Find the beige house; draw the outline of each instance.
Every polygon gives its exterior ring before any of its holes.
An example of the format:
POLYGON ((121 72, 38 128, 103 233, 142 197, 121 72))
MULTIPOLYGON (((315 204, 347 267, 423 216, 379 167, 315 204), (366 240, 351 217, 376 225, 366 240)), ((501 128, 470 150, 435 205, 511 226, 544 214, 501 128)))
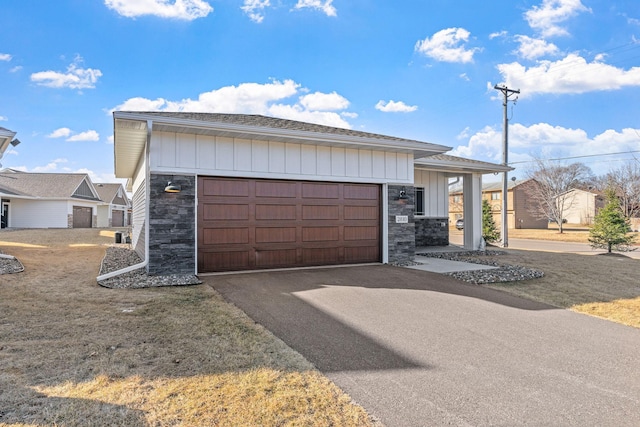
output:
POLYGON ((591 225, 598 211, 605 205, 605 201, 603 195, 598 193, 577 189, 573 189, 559 196, 564 199, 564 218, 568 224, 572 224, 591 225))
MULTIPOLYGON (((507 214, 508 228, 512 229, 516 228, 521 229, 543 229, 548 228, 548 221, 543 219, 539 219, 531 213, 531 200, 526 190, 537 183, 531 179, 523 180, 509 181, 508 185, 507 200, 507 214)), ((492 207, 494 219, 498 228, 501 228, 502 190, 502 182, 496 183, 487 183, 482 185, 482 198, 488 200, 492 207)), ((453 226, 457 220, 463 218, 463 196, 462 191, 456 188, 449 193, 449 223, 453 226)))

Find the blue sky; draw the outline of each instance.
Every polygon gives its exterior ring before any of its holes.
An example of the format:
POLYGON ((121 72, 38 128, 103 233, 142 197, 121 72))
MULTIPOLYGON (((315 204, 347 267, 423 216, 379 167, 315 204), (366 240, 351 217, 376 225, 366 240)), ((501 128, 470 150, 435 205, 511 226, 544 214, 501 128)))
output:
POLYGON ((523 177, 531 157, 556 158, 587 156, 568 161, 582 161, 600 175, 640 155, 640 123, 640 6, 637 0, 495 0, 489 3, 472 0, 171 0, 24 0, 2 2, 0 17, 0 126, 15 131, 22 144, 7 151, 0 161, 6 167, 35 172, 88 172, 94 181, 114 181, 113 166, 112 110, 116 109, 215 112, 262 114, 408 138, 454 147, 452 154, 487 161, 502 162, 502 96, 493 86, 500 83, 521 91, 517 104, 509 103, 510 129, 509 161, 516 167, 515 176, 523 177))

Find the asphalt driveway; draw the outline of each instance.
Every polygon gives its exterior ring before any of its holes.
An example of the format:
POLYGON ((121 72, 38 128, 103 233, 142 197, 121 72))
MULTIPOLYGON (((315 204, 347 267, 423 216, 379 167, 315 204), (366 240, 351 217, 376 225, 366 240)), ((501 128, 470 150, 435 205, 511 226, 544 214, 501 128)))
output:
POLYGON ((397 267, 379 265, 368 266, 210 276, 204 279, 226 298, 307 358, 355 400, 388 426, 490 425, 609 426, 640 426, 640 330, 518 298, 499 291, 465 284, 438 274, 397 267))

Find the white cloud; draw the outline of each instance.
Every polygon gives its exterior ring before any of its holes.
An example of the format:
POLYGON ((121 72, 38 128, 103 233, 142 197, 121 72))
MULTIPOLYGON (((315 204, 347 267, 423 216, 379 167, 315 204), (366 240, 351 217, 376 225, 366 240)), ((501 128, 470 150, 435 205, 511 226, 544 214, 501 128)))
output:
POLYGON ((470 133, 470 127, 466 127, 457 135, 456 139, 460 140, 468 138, 470 133))
POLYGON ((21 66, 14 66, 16 67, 12 67, 9 71, 9 72, 14 73, 19 71, 23 69, 23 67, 21 66))
POLYGON ((196 100, 186 99, 175 101, 159 98, 153 100, 140 97, 130 98, 110 111, 179 111, 239 114, 257 114, 295 120, 299 120, 336 127, 350 128, 349 123, 342 117, 350 117, 343 112, 339 113, 333 111, 347 108, 349 104, 348 100, 335 92, 328 94, 318 92, 301 96, 298 101, 288 104, 280 102, 306 90, 297 83, 291 80, 275 81, 266 84, 252 83, 243 83, 237 86, 228 86, 200 94, 196 100))
POLYGON ((264 15, 263 13, 264 9, 270 6, 270 0, 244 0, 244 4, 241 8, 249 17, 253 21, 257 23, 261 23, 264 19, 264 15))
POLYGON ((575 54, 569 54, 564 58, 555 62, 549 61, 539 61, 537 66, 528 68, 516 62, 508 64, 501 64, 497 66, 507 86, 521 89, 521 97, 529 96, 540 93, 547 94, 576 94, 596 91, 615 90, 625 87, 640 86, 640 66, 625 70, 597 61, 589 63, 583 58, 575 54))
POLYGON ((536 39, 523 35, 516 35, 516 41, 520 44, 517 53, 523 58, 531 60, 547 55, 552 55, 557 54, 559 50, 557 46, 542 39, 536 39))
POLYGON ((72 142, 87 141, 99 141, 99 133, 94 130, 90 130, 83 132, 73 135, 66 139, 66 141, 72 142))
POLYGON ((471 80, 467 74, 466 73, 462 73, 458 76, 463 80, 468 81, 468 82, 471 81, 471 80))
POLYGON ((308 110, 343 110, 349 107, 349 101, 345 98, 335 92, 328 94, 317 92, 300 97, 300 104, 308 110))
POLYGON ((469 41, 470 32, 462 28, 447 28, 436 33, 430 38, 428 37, 416 43, 415 50, 427 56, 439 61, 457 63, 467 63, 472 62, 474 53, 480 50, 480 48, 473 48, 467 49, 465 43, 469 41))
POLYGON ((126 17, 133 18, 146 15, 150 15, 165 18, 171 18, 191 21, 200 18, 205 17, 214 10, 207 1, 199 0, 105 0, 104 2, 107 7, 126 17))
POLYGON ((65 137, 65 138, 70 136, 72 132, 69 128, 64 127, 55 130, 46 137, 49 138, 58 138, 65 137))
POLYGON ((79 89, 94 88, 97 81, 103 75, 99 69, 83 68, 78 67, 82 62, 82 58, 78 55, 72 64, 67 67, 66 73, 54 71, 44 71, 31 74, 31 81, 41 86, 56 88, 64 88, 79 89))
POLYGON ((49 138, 66 138, 66 141, 72 142, 85 141, 99 141, 99 134, 94 130, 89 130, 84 132, 76 133, 68 128, 64 127, 55 130, 46 137, 49 138))
POLYGON ((12 60, 12 55, 4 53, 0 53, 0 61, 5 61, 7 62, 12 60))
MULTIPOLYGON (((39 166, 35 167, 30 171, 33 172, 39 172, 43 173, 50 172, 57 172, 58 170, 58 166, 61 164, 67 163, 68 161, 67 159, 63 158, 58 158, 43 166, 39 166)), ((15 169, 27 171, 25 167, 20 169, 17 168, 15 169)))
POLYGON ((328 16, 337 16, 337 12, 336 8, 332 4, 334 0, 298 0, 297 4, 295 5, 295 9, 299 9, 308 8, 319 10, 326 14, 328 16))
POLYGON ((5 116, 0 116, 0 121, 8 121, 8 118, 5 116))
POLYGON ((541 6, 535 6, 531 9, 525 12, 524 16, 531 28, 537 31, 544 37, 561 36, 568 35, 568 31, 560 25, 581 12, 591 12, 591 10, 583 5, 580 0, 543 0, 541 6))
MULTIPOLYGON (((509 162, 517 168, 517 173, 528 168, 529 163, 519 163, 531 161, 534 157, 543 158, 557 158, 575 157, 566 161, 571 162, 583 162, 592 168, 595 174, 605 174, 611 165, 610 161, 622 158, 631 158, 627 156, 602 156, 608 153, 621 153, 640 150, 640 129, 625 128, 621 131, 609 129, 591 138, 584 129, 575 129, 556 126, 546 123, 540 123, 528 126, 516 123, 509 126, 509 162)), ((451 151, 452 155, 501 163, 502 159, 502 127, 493 127, 487 126, 469 137, 466 128, 460 136, 468 137, 468 143, 457 147, 451 151)))
POLYGON ((492 39, 501 37, 505 37, 509 34, 508 33, 506 30, 502 30, 502 31, 492 33, 489 35, 489 39, 493 40, 492 39))
POLYGON ((419 108, 416 106, 410 106, 401 101, 395 102, 397 101, 390 100, 386 102, 381 99, 375 106, 376 109, 383 112, 403 112, 403 113, 416 111, 419 108))

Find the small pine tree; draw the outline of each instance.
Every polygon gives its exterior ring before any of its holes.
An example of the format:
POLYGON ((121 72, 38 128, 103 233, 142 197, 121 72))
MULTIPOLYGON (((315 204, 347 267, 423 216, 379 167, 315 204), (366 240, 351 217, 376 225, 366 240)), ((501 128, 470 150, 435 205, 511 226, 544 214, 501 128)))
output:
POLYGON ((483 199, 482 206, 482 229, 483 237, 486 242, 494 242, 500 239, 500 234, 498 230, 493 216, 492 209, 491 205, 487 199, 483 199))
POLYGON ((597 213, 594 220, 594 224, 590 231, 588 240, 593 248, 600 249, 607 249, 609 254, 613 250, 620 251, 626 251, 633 250, 629 247, 635 239, 635 235, 629 234, 630 228, 630 223, 624 216, 617 198, 613 189, 607 189, 605 193, 607 202, 605 206, 597 213))

